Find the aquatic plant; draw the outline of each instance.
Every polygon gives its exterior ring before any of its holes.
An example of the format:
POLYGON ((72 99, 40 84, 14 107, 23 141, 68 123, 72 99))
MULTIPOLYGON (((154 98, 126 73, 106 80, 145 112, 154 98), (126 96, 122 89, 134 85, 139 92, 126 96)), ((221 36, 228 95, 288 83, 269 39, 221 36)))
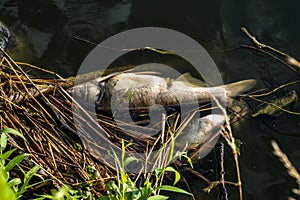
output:
MULTIPOLYGON (((155 169, 154 178, 154 184, 151 180, 151 173, 145 173, 144 181, 141 187, 136 186, 137 177, 134 182, 130 177, 130 173, 126 173, 125 167, 132 162, 138 162, 139 160, 134 157, 129 157, 125 158, 125 154, 126 148, 132 144, 125 145, 124 140, 122 140, 122 158, 121 162, 115 154, 116 163, 118 167, 118 174, 117 183, 114 181, 110 181, 106 183, 107 191, 107 195, 101 197, 100 200, 159 200, 168 199, 168 197, 163 195, 158 194, 161 191, 167 191, 180 193, 189 195, 193 195, 192 194, 184 190, 174 186, 180 179, 180 173, 172 167, 168 166, 160 168, 155 169), (164 174, 168 172, 171 172, 175 174, 175 178, 173 186, 169 185, 162 185, 164 174)), ((169 156, 164 156, 167 158, 169 156)), ((141 170, 140 174, 143 172, 141 170)))
POLYGON ((40 184, 44 181, 43 177, 37 173, 41 166, 35 166, 28 171, 27 172, 19 165, 24 159, 29 154, 23 153, 19 154, 12 158, 10 158, 13 153, 18 149, 16 148, 6 151, 8 138, 8 134, 12 134, 20 137, 26 140, 22 134, 15 130, 10 128, 6 128, 0 131, 1 136, 0 141, 0 183, 2 187, 0 187, 1 192, 0 193, 4 195, 2 198, 3 200, 6 198, 7 200, 16 199, 20 198, 23 194, 31 188, 40 184), (22 173, 24 179, 18 178, 20 177, 12 178, 10 176, 10 171, 17 166, 22 173), (40 177, 41 181, 37 181, 31 184, 30 181, 34 176, 40 177))

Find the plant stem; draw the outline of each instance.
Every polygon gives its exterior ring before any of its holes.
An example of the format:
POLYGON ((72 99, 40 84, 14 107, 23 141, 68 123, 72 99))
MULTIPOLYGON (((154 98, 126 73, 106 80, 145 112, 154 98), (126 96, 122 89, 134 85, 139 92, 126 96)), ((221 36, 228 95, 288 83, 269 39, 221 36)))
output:
POLYGON ((239 164, 238 159, 238 154, 235 149, 233 153, 236 167, 236 170, 238 182, 239 192, 240 200, 244 199, 243 198, 242 193, 242 186, 240 172, 239 164))

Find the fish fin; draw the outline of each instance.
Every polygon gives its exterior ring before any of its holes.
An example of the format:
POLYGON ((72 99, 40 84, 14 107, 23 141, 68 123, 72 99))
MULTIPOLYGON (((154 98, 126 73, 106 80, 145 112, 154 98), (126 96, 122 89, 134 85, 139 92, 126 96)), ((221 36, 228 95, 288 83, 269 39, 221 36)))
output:
POLYGON ((177 78, 176 77, 176 81, 188 82, 193 85, 199 87, 199 86, 202 87, 206 87, 207 85, 206 83, 196 78, 192 77, 190 73, 185 73, 181 75, 177 78))
POLYGON ((128 70, 122 71, 111 73, 105 76, 97 78, 92 81, 97 82, 107 81, 109 79, 117 76, 120 75, 127 73, 131 73, 139 75, 156 75, 161 73, 152 71, 147 71, 135 72, 134 70, 130 69, 128 70))
POLYGON ((99 77, 92 80, 87 81, 86 83, 91 82, 96 83, 96 84, 103 81, 107 81, 109 79, 118 75, 122 74, 124 72, 116 72, 103 76, 99 77))
POLYGON ((243 80, 238 82, 232 83, 225 85, 225 88, 227 92, 227 95, 231 97, 236 97, 245 92, 251 89, 255 86, 256 82, 257 81, 253 79, 249 79, 247 80, 243 80))
POLYGON ((136 72, 132 71, 131 73, 133 73, 137 75, 160 75, 161 73, 160 72, 150 71, 142 71, 136 72))

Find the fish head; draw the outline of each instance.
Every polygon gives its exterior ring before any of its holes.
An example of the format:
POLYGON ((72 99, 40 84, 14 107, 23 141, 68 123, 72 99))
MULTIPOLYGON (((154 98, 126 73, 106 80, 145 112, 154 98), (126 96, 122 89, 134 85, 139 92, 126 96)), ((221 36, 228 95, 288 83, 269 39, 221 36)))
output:
POLYGON ((206 156, 212 149, 215 145, 218 140, 219 136, 219 133, 218 133, 225 121, 225 116, 221 114, 211 114, 204 117, 196 119, 193 123, 188 133, 189 135, 190 145, 189 149, 194 149, 200 146, 201 144, 201 149, 197 157, 202 158, 206 156))
POLYGON ((220 114, 212 114, 208 115, 199 119, 203 122, 204 122, 208 123, 213 129, 214 127, 222 125, 225 121, 225 119, 224 115, 220 114))
POLYGON ((90 81, 92 82, 88 82, 76 85, 66 91, 70 94, 71 94, 74 99, 79 102, 85 102, 83 103, 94 105, 102 100, 105 89, 105 83, 101 83, 90 81))

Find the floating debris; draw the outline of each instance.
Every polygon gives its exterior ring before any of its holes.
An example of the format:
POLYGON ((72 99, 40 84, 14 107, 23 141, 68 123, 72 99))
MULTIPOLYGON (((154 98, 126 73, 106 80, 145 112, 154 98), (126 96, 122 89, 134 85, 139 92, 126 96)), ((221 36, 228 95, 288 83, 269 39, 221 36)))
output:
POLYGON ((293 90, 284 95, 276 98, 275 99, 261 105, 256 108, 258 109, 255 109, 251 116, 254 117, 261 115, 275 116, 279 114, 279 113, 283 111, 282 109, 284 109, 288 107, 292 104, 297 101, 298 97, 296 92, 293 90))
POLYGON ((230 110, 230 115, 229 115, 231 123, 233 123, 243 118, 247 115, 249 114, 249 107, 245 100, 241 99, 237 100, 234 100, 230 102, 232 103, 228 106, 229 112, 230 110))

